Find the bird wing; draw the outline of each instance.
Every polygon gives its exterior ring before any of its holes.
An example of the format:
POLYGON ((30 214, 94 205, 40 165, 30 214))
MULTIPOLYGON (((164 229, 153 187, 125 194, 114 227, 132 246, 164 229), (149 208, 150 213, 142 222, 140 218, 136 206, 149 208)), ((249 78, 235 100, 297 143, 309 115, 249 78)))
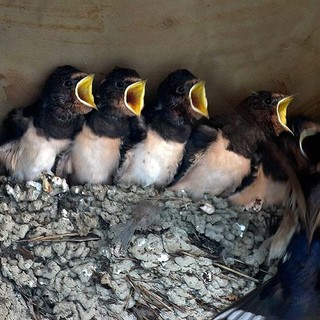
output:
POLYGON ((3 122, 2 131, 0 139, 0 143, 1 145, 13 140, 19 139, 27 130, 29 126, 30 122, 37 111, 38 107, 37 104, 34 104, 24 108, 19 108, 12 110, 4 120, 3 122))
POLYGON ((73 170, 72 162, 71 158, 72 150, 72 145, 71 147, 64 151, 59 154, 56 158, 53 171, 54 171, 57 176, 65 178, 69 178, 67 177, 72 174, 73 170))
POLYGON ((183 159, 182 160, 171 184, 169 185, 173 185, 180 180, 197 161, 205 151, 208 146, 214 141, 216 140, 219 131, 215 129, 206 125, 200 125, 193 130, 187 143, 185 147, 183 159))
POLYGON ((278 319, 273 314, 272 307, 281 307, 282 303, 284 303, 283 295, 281 292, 281 286, 276 276, 262 285, 243 297, 233 304, 227 309, 222 312, 212 319, 215 320, 269 320, 278 319))
POLYGON ((135 145, 144 140, 146 137, 147 132, 145 124, 143 118, 134 117, 130 117, 132 118, 129 118, 129 134, 122 139, 122 142, 120 150, 120 160, 119 167, 121 166, 124 161, 126 157, 126 153, 135 145))
POLYGON ((318 282, 319 282, 320 268, 319 258, 320 250, 320 241, 317 236, 310 244, 304 229, 293 236, 288 247, 286 256, 279 262, 277 274, 272 278, 233 304, 227 309, 214 318, 214 320, 229 319, 227 320, 261 319, 270 320, 274 319, 279 320, 304 320, 319 319, 320 313, 320 294, 318 282))
POLYGON ((10 171, 14 171, 16 167, 20 154, 19 151, 20 141, 18 140, 14 140, 9 142, 8 142, 0 146, 0 162, 4 165, 6 169, 10 171))

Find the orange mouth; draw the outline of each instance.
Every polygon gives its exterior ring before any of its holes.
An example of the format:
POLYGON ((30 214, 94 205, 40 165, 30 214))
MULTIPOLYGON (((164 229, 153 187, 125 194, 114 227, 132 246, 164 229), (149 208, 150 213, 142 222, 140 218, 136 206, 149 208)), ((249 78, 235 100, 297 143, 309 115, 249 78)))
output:
POLYGON ((128 109, 133 112, 136 116, 140 116, 142 110, 144 106, 144 102, 145 90, 146 80, 143 80, 136 82, 128 86, 125 91, 125 104, 128 109))
POLYGON ((208 109, 208 104, 206 96, 205 85, 205 81, 201 81, 192 86, 192 87, 189 92, 189 99, 193 110, 201 115, 207 117, 205 118, 209 118, 208 109))
POLYGON ((277 113, 278 119, 281 125, 288 131, 294 135, 290 128, 287 125, 287 118, 286 120, 287 109, 289 105, 292 101, 294 97, 295 96, 289 96, 280 100, 277 105, 277 113))
POLYGON ((75 93, 78 100, 83 104, 94 109, 98 109, 97 108, 95 104, 94 99, 92 92, 92 88, 94 76, 94 74, 90 74, 78 82, 75 89, 75 93))

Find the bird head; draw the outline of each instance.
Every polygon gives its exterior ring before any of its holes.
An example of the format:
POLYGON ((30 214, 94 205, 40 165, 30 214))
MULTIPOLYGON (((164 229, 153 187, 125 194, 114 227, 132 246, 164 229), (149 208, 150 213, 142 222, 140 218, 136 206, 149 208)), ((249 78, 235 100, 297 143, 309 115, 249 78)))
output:
POLYGON ((71 66, 62 66, 55 69, 55 70, 49 77, 45 83, 42 94, 42 99, 44 107, 52 110, 56 114, 58 118, 64 118, 79 114, 85 114, 96 108, 92 92, 92 87, 94 76, 93 74, 88 75, 71 66))
POLYGON ((249 112, 259 124, 263 130, 271 130, 273 134, 279 135, 281 132, 285 131, 289 132, 293 134, 291 130, 287 125, 287 109, 289 105, 293 99, 293 96, 290 96, 279 93, 274 93, 267 91, 259 91, 254 93, 248 97, 241 103, 241 107, 246 109, 245 112, 249 112))
POLYGON ((183 69, 178 69, 168 75, 166 79, 161 82, 158 89, 158 104, 156 108, 159 112, 161 112, 166 119, 174 124, 187 124, 191 123, 196 119, 203 117, 209 117, 207 108, 208 106, 205 89, 205 82, 200 80, 187 70, 183 69))
POLYGON ((102 82, 97 94, 99 112, 107 112, 111 108, 127 116, 140 116, 144 105, 144 101, 146 80, 142 80, 137 72, 132 69, 115 67, 102 82))

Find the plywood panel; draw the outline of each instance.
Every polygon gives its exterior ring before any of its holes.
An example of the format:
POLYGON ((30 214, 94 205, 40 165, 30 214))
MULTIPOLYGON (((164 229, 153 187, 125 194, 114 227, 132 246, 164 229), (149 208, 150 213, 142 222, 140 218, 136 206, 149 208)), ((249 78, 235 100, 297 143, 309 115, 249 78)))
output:
POLYGON ((157 1, 129 0, 115 1, 90 0, 84 1, 0 0, 0 117, 7 113, 8 109, 25 105, 36 98, 47 75, 57 65, 72 64, 86 71, 94 71, 101 76, 116 65, 134 67, 143 77, 148 79, 148 98, 152 97, 156 85, 169 71, 182 67, 187 68, 206 81, 211 114, 231 110, 236 103, 253 90, 279 88, 298 95, 291 112, 301 111, 320 118, 320 61, 319 57, 320 45, 320 1, 288 0, 267 1, 245 0, 241 1, 231 0, 198 1, 194 0, 157 1))

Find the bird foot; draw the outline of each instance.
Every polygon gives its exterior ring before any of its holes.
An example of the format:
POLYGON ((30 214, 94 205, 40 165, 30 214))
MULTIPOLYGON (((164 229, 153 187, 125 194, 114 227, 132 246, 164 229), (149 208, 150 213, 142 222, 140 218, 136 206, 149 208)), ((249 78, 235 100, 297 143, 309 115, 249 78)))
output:
POLYGON ((244 207, 245 210, 249 211, 253 211, 257 212, 261 211, 263 204, 263 200, 261 199, 255 199, 254 201, 245 206, 244 207))
POLYGON ((59 177, 54 175, 51 171, 46 171, 41 173, 40 179, 42 183, 42 187, 44 191, 52 195, 55 195, 61 193, 66 192, 70 189, 65 179, 59 177))

